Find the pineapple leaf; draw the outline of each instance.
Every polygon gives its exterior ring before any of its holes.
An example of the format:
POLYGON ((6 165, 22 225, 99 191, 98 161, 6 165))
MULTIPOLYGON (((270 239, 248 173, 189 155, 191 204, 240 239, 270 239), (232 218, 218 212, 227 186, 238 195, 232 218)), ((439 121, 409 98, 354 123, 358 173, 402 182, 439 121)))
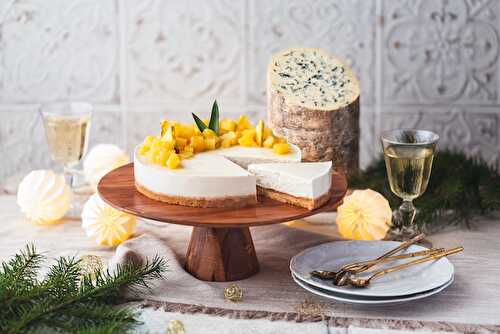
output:
POLYGON ((212 107, 210 120, 209 124, 209 128, 214 131, 218 136, 219 132, 219 110, 218 105, 216 100, 215 99, 212 107))
POLYGON ((193 113, 192 114, 192 115, 197 126, 201 133, 202 132, 208 128, 205 124, 198 116, 193 113))

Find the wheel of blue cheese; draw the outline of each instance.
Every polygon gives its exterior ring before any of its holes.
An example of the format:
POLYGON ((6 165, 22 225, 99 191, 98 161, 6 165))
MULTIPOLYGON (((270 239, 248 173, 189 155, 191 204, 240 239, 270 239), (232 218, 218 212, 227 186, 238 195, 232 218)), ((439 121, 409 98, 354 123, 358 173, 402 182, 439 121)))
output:
POLYGON ((332 161, 334 168, 341 169, 349 173, 355 172, 358 168, 359 152, 359 105, 360 89, 359 82, 351 69, 343 62, 334 56, 321 49, 304 48, 286 49, 273 55, 267 74, 267 89, 268 119, 271 127, 276 134, 283 136, 290 142, 301 148, 303 161, 332 161))

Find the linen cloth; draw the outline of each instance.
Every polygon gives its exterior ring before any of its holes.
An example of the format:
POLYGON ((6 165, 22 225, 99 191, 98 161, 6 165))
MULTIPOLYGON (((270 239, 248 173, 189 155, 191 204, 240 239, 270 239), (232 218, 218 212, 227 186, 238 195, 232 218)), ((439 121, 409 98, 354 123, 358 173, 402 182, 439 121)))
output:
MULTIPOLYGON (((450 247, 462 244, 466 252, 451 259, 456 268, 455 283, 440 294, 420 301, 396 306, 376 307, 357 306, 339 303, 314 296, 296 285, 290 277, 289 259, 303 249, 325 242, 339 239, 332 233, 327 235, 285 225, 275 225, 251 228, 261 271, 256 275, 236 283, 243 289, 244 297, 242 303, 234 303, 223 300, 223 289, 231 284, 200 281, 186 273, 182 267, 191 231, 190 227, 162 223, 139 221, 135 238, 123 243, 118 249, 101 247, 86 237, 78 220, 51 226, 33 226, 18 212, 14 196, 0 196, 0 260, 5 260, 31 241, 51 259, 61 256, 80 256, 90 254, 101 256, 112 265, 131 255, 140 258, 150 257, 159 254, 169 260, 169 270, 164 281, 156 282, 151 290, 143 295, 147 305, 164 307, 167 311, 198 312, 244 318, 272 318, 298 320, 295 316, 305 300, 321 305, 321 311, 332 327, 345 327, 352 326, 376 328, 410 328, 464 331, 471 326, 474 332, 500 331, 500 319, 497 312, 500 307, 500 292, 498 288, 500 243, 500 225, 497 218, 478 223, 476 231, 459 230, 442 233, 431 238, 435 245, 450 247), (472 271, 476 278, 472 281, 468 276, 472 271)), ((331 215, 322 219, 325 223, 332 222, 331 215)), ((295 223, 291 225, 305 227, 307 223, 295 223)), ((312 231, 319 228, 311 226, 312 231)), ((324 226, 334 231, 333 227, 324 226)))

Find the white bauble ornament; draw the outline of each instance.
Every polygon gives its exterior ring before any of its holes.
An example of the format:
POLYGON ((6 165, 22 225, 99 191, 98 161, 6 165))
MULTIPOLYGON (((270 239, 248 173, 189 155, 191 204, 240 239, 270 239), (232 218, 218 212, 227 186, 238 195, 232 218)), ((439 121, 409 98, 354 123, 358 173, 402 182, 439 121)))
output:
POLYGON ((65 180, 64 176, 56 174, 50 170, 36 170, 29 173, 21 182, 18 188, 17 197, 17 202, 23 212, 29 219, 38 224, 51 224, 62 218, 70 208, 71 196, 71 191, 65 180))
POLYGON ((82 226, 85 232, 90 238, 95 239, 98 244, 105 246, 115 246, 128 239, 132 236, 135 230, 136 221, 136 217, 115 209, 107 204, 100 198, 98 194, 94 194, 89 199, 84 206, 81 217, 82 219, 82 226))
POLYGON ((83 164, 85 178, 95 190, 101 178, 110 171, 126 164, 130 162, 129 156, 117 146, 112 144, 98 144, 92 148, 86 157, 83 164))

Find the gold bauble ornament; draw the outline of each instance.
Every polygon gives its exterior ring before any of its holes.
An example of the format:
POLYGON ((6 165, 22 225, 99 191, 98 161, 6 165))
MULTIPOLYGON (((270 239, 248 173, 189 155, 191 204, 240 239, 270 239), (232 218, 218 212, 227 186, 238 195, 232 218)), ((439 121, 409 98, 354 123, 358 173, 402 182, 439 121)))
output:
POLYGON ((353 193, 345 197, 342 204, 338 208, 336 221, 340 234, 345 238, 359 240, 380 240, 384 238, 390 227, 392 218, 392 211, 387 200, 379 193, 370 189, 363 190, 354 190, 353 193))
POLYGON ((136 217, 121 211, 115 209, 107 204, 100 198, 98 194, 94 194, 89 199, 83 208, 82 217, 82 226, 88 236, 96 240, 97 243, 104 246, 115 246, 128 239, 134 234, 136 222, 136 217))
POLYGON ((243 296, 243 292, 241 288, 236 284, 232 284, 224 289, 224 298, 227 300, 234 302, 239 302, 242 300, 243 296))

